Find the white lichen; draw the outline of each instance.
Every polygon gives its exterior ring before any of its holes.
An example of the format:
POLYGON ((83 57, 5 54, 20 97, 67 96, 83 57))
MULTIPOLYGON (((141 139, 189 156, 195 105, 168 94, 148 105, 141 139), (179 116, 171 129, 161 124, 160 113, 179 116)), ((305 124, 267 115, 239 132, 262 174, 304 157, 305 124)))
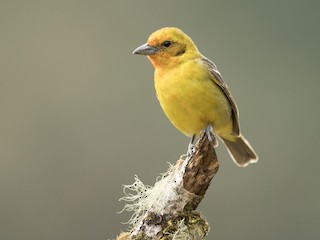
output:
POLYGON ((118 200, 128 202, 124 207, 119 213, 121 213, 125 211, 129 212, 133 212, 132 216, 131 217, 126 223, 127 224, 136 224, 142 217, 148 209, 150 204, 148 198, 150 194, 150 192, 151 186, 146 185, 137 177, 139 176, 135 176, 135 180, 133 184, 129 185, 123 185, 124 187, 123 192, 126 195, 118 200))
POLYGON ((132 216, 127 223, 128 223, 139 229, 139 222, 141 226, 141 221, 144 217, 150 211, 159 215, 167 214, 182 211, 185 205, 190 200, 190 193, 185 190, 182 186, 183 180, 183 176, 188 160, 184 160, 175 166, 170 165, 167 172, 158 177, 154 186, 153 187, 146 185, 135 175, 135 182, 130 185, 124 185, 124 192, 125 196, 118 200, 127 202, 121 212, 126 211, 133 212, 132 216))

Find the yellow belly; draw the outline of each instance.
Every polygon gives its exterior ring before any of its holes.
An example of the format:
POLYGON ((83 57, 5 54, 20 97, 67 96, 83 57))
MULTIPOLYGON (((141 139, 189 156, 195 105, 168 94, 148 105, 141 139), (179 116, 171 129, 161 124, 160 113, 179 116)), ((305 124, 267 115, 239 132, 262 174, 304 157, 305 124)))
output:
POLYGON ((169 71, 165 71, 155 70, 155 87, 158 99, 163 110, 166 115, 175 127, 187 136, 198 135, 201 130, 208 126, 208 124, 212 124, 215 133, 221 136, 226 136, 230 135, 232 131, 231 108, 228 100, 219 86, 215 84, 212 78, 213 77, 201 62, 194 60, 183 64, 169 71))

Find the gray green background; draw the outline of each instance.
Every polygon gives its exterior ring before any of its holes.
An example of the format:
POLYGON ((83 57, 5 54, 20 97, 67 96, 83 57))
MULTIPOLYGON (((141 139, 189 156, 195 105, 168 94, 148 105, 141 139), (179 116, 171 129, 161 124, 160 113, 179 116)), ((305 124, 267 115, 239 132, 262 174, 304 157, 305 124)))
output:
POLYGON ((242 131, 255 148, 260 157, 259 163, 244 169, 237 167, 231 160, 222 144, 217 149, 221 167, 199 209, 207 218, 212 228, 208 239, 266 239, 318 239, 320 234, 319 148, 319 102, 320 6, 319 1, 272 0, 268 1, 233 0, 197 1, 8 1, 0 0, 0 240, 64 240, 111 239, 128 227, 120 223, 128 220, 129 214, 117 214, 125 204, 117 201, 122 195, 122 184, 131 184, 136 173, 145 184, 152 185, 159 174, 168 168, 167 162, 174 163, 186 150, 189 139, 176 130, 163 114, 155 97, 153 85, 153 68, 145 57, 131 55, 134 48, 145 42, 150 33, 163 26, 175 26, 181 28, 194 39, 202 53, 215 62, 231 89, 240 109, 242 131))

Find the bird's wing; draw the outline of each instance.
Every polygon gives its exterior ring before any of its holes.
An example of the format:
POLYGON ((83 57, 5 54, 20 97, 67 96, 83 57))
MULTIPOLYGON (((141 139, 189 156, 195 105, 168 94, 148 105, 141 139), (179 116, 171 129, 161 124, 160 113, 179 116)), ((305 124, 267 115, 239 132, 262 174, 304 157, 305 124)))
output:
POLYGON ((206 57, 202 56, 201 60, 208 68, 213 77, 215 83, 221 88, 228 100, 230 104, 232 110, 233 130, 233 134, 237 136, 241 135, 240 134, 239 117, 238 109, 234 100, 228 87, 214 63, 206 57))

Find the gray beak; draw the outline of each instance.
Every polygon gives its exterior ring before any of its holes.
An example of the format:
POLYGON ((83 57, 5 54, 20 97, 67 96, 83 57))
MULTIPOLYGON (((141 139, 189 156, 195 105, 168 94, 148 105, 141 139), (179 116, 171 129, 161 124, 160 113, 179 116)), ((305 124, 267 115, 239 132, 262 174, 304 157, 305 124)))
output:
POLYGON ((154 47, 150 46, 146 43, 147 44, 144 44, 140 46, 133 51, 133 54, 146 55, 151 55, 156 53, 158 49, 154 47))

